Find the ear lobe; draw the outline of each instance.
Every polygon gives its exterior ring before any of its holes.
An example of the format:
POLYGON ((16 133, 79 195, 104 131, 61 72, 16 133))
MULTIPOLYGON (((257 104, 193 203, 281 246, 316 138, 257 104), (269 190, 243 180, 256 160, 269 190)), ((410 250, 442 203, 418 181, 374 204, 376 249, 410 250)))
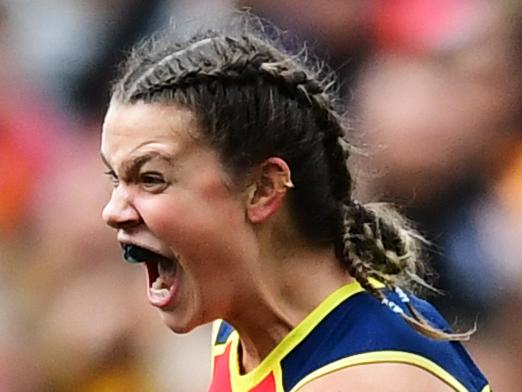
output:
POLYGON ((273 215, 282 207, 287 190, 294 187, 291 177, 290 169, 283 159, 276 157, 271 157, 262 163, 260 166, 254 182, 251 186, 248 194, 247 209, 247 215, 249 220, 253 223, 260 223, 267 220, 273 215))

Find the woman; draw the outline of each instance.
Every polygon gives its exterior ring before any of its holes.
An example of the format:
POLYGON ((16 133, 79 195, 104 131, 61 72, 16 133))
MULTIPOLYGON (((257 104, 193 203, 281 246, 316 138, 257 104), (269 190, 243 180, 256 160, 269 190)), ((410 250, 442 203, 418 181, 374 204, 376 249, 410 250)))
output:
POLYGON ((422 284, 418 237, 398 214, 379 204, 363 205, 352 199, 352 181, 346 163, 350 146, 343 140, 345 130, 329 77, 321 77, 258 35, 244 29, 239 32, 210 32, 176 44, 167 38, 152 39, 131 53, 114 88, 103 128, 101 152, 114 185, 112 196, 103 213, 104 220, 116 230, 127 262, 142 262, 147 266, 149 302, 160 310, 165 325, 179 334, 214 320, 212 391, 292 391, 357 390, 490 391, 486 381, 458 341, 468 336, 453 334, 444 320, 429 304, 402 290, 422 284))

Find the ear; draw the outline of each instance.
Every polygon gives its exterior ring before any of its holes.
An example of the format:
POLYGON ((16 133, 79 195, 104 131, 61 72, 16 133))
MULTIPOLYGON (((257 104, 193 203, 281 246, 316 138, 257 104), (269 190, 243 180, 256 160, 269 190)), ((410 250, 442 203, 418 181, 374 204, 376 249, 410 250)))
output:
POLYGON ((276 157, 271 157, 266 160, 260 165, 253 182, 248 191, 247 209, 246 210, 248 219, 253 223, 259 223, 265 221, 277 212, 281 208, 288 189, 294 187, 292 182, 290 169, 287 164, 283 159, 276 157))

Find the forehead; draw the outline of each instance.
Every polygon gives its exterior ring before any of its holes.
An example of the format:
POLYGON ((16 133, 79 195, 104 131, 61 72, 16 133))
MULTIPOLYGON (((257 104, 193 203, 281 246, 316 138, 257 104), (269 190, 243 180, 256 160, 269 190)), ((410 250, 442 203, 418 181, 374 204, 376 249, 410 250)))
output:
POLYGON ((117 102, 111 102, 103 123, 101 143, 101 154, 107 161, 117 163, 131 156, 146 152, 157 150, 170 154, 176 154, 182 150, 196 145, 196 138, 199 134, 195 117, 190 110, 182 106, 175 104, 147 103, 139 102, 131 104, 124 104, 117 102))

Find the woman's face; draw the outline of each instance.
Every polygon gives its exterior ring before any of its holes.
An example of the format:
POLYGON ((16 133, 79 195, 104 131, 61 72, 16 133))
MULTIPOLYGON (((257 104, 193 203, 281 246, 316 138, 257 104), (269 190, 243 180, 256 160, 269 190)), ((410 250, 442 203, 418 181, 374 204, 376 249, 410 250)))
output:
POLYGON ((174 104, 121 104, 113 101, 108 111, 103 127, 101 153, 113 180, 112 196, 102 212, 106 223, 117 230, 118 241, 124 245, 136 245, 154 253, 135 253, 132 247, 130 254, 144 262, 147 267, 148 283, 147 293, 150 303, 160 309, 165 323, 175 332, 186 332, 199 325, 227 315, 238 300, 238 292, 248 286, 246 275, 241 272, 246 266, 254 236, 245 216, 245 193, 234 191, 216 152, 200 140, 195 118, 189 110, 174 104))

